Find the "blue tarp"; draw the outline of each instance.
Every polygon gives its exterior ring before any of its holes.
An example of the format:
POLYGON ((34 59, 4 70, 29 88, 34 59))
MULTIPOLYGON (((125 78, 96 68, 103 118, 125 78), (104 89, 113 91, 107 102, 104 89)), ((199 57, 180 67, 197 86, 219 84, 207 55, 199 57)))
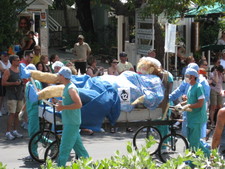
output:
POLYGON ((159 77, 154 75, 140 75, 134 72, 127 71, 118 76, 114 76, 110 75, 102 76, 91 78, 87 75, 79 76, 74 76, 72 81, 78 88, 83 105, 81 109, 82 115, 82 121, 81 128, 88 128, 97 131, 101 130, 101 126, 103 121, 106 116, 110 122, 113 126, 117 120, 119 116, 121 111, 131 112, 134 108, 131 104, 121 104, 120 97, 118 94, 118 90, 121 88, 130 88, 130 103, 136 100, 139 96, 145 95, 144 101, 144 105, 151 110, 156 108, 161 102, 164 98, 164 89, 161 81, 159 77))

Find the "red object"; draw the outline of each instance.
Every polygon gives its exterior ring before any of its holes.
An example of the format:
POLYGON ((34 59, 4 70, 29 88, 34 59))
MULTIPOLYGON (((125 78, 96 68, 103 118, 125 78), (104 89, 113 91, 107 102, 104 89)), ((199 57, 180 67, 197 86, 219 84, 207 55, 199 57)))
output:
POLYGON ((208 73, 204 70, 199 69, 198 73, 201 74, 206 75, 208 73))

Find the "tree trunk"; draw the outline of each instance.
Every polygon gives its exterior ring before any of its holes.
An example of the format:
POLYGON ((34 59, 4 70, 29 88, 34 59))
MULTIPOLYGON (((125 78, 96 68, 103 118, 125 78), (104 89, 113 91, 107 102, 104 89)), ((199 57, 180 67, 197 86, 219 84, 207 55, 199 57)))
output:
POLYGON ((158 59, 161 63, 163 67, 164 62, 163 64, 164 56, 164 49, 165 39, 163 35, 164 29, 163 31, 159 23, 158 24, 158 19, 159 18, 155 17, 155 23, 154 27, 155 31, 155 43, 156 55, 156 59, 158 59))
POLYGON ((77 16, 76 16, 79 21, 83 31, 85 32, 89 32, 94 33, 94 29, 92 17, 90 6, 90 0, 75 0, 77 8, 77 16))
POLYGON ((67 5, 65 1, 65 0, 62 1, 64 15, 66 30, 66 34, 69 35, 70 35, 70 29, 68 17, 68 11, 67 13, 68 8, 67 10, 67 5))

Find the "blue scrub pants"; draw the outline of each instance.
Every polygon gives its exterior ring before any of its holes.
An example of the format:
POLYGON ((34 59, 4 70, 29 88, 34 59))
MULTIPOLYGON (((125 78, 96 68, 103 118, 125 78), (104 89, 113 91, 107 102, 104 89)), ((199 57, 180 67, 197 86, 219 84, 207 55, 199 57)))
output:
MULTIPOLYGON (((187 137, 187 112, 183 112, 182 115, 183 120, 182 124, 182 128, 181 131, 183 136, 186 137, 187 137)), ((201 133, 201 138, 205 138, 206 137, 207 123, 208 122, 206 122, 202 124, 201 133)))
MULTIPOLYGON (((30 111, 32 112, 28 112, 28 133, 30 139, 35 133, 36 133, 40 130, 39 121, 38 112, 36 111, 30 111)), ((37 149, 37 144, 33 146, 32 147, 32 151, 34 155, 38 156, 37 149)))
POLYGON ((88 153, 84 147, 83 145, 79 131, 79 125, 69 125, 65 124, 67 125, 63 125, 63 130, 60 147, 58 161, 58 166, 65 166, 70 154, 70 153, 73 148, 75 152, 79 159, 81 157, 87 158, 89 157, 88 153))
POLYGON ((208 158, 210 155, 210 150, 203 145, 201 141, 200 143, 201 133, 201 129, 203 124, 201 123, 192 123, 187 126, 187 138, 190 144, 190 149, 196 151, 197 149, 201 149, 208 158))

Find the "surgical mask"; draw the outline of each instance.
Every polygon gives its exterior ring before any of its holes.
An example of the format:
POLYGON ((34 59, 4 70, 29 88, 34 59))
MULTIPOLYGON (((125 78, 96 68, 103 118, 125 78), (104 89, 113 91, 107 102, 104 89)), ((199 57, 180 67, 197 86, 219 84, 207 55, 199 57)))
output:
POLYGON ((185 81, 186 83, 190 83, 190 81, 189 77, 185 77, 185 81))

